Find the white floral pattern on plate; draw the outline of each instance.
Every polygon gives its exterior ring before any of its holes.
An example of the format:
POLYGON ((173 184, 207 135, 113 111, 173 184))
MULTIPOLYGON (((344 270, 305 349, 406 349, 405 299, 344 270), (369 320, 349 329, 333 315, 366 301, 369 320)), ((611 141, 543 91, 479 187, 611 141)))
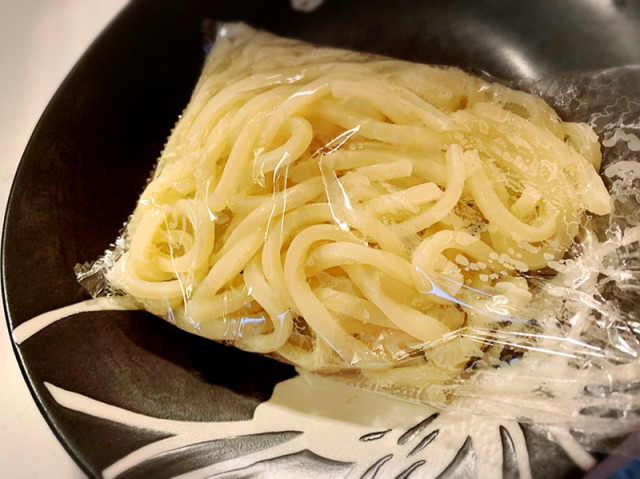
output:
MULTIPOLYGON (((248 438, 257 435, 279 433, 287 436, 275 446, 255 450, 243 455, 224 458, 175 477, 182 479, 198 479, 212 477, 233 477, 241 470, 244 477, 275 477, 270 461, 310 451, 314 457, 328 459, 334 466, 330 476, 351 479, 390 477, 401 478, 417 477, 437 478, 453 467, 465 467, 477 477, 495 479, 503 478, 505 445, 515 457, 512 472, 522 479, 530 479, 532 475, 525 437, 518 421, 449 412, 439 412, 432 408, 345 386, 313 374, 302 373, 276 385, 272 398, 258 406, 251 420, 220 422, 177 421, 157 418, 129 411, 45 382, 45 386, 57 403, 63 407, 91 416, 131 427, 162 433, 167 437, 144 446, 121 458, 103 471, 104 479, 114 479, 148 461, 162 459, 163 455, 186 448, 230 438, 248 438), (466 459, 467 465, 456 464, 466 459)), ((122 298, 101 298, 83 302, 41 315, 24 323, 13 331, 14 341, 19 345, 51 324, 82 312, 136 309, 130 302, 122 298)), ((595 465, 595 459, 581 447, 566 428, 547 427, 548 433, 582 469, 587 470, 595 465)), ((276 477, 300 477, 300 465, 283 468, 279 464, 276 477)), ((327 469, 307 464, 304 477, 327 477, 327 469)))

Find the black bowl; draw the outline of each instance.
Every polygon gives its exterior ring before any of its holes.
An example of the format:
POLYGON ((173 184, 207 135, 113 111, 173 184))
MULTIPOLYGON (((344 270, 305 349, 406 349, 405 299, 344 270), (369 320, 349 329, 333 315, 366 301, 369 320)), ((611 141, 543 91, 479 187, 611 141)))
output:
MULTIPOLYGON (((89 49, 59 89, 40 120, 19 166, 7 210, 2 256, 5 307, 11 330, 40 314, 89 299, 74 277, 74 265, 98 258, 118 234, 136 202, 166 138, 189 97, 202 66, 208 20, 241 20, 276 33, 321 44, 374 52, 419 62, 455 65, 507 79, 540 78, 555 73, 640 63, 640 4, 623 0, 602 1, 438 0, 424 1, 328 0, 309 12, 303 10, 319 2, 277 0, 197 1, 133 0, 89 49)), ((188 421, 209 424, 219 422, 244 424, 254 416, 258 406, 271 398, 277 384, 296 375, 291 367, 186 334, 145 313, 103 311, 77 315, 49 326, 15 348, 23 373, 44 416, 67 449, 91 477, 113 476, 112 464, 142 447, 180 436, 166 424, 188 421), (88 412, 92 406, 105 411, 105 405, 167 421, 160 425, 88 412)), ((173 448, 123 472, 120 478, 165 478, 227 460, 277 448, 302 433, 287 427, 242 436, 201 440, 173 448)), ((549 441, 544 430, 522 425, 534 477, 574 477, 583 474, 566 451, 549 441)), ((306 448, 264 459, 279 469, 267 477, 283 477, 287 470, 304 477, 342 477, 353 465, 306 448)), ((465 440, 444 473, 445 477, 466 476, 476 471, 474 445, 465 440)), ((500 429, 504 477, 517 477, 517 460, 508 430, 500 429)), ((370 469, 370 477, 390 477, 387 451, 370 441, 381 457, 370 469)), ((406 459, 405 477, 418 477, 430 464, 406 459)), ((225 477, 253 477, 254 467, 225 477)))

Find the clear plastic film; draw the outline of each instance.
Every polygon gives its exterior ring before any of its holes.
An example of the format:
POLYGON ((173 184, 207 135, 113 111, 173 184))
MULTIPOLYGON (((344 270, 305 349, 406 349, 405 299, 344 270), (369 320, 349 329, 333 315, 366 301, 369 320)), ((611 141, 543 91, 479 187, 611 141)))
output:
POLYGON ((603 439, 622 436, 639 427, 640 387, 639 258, 640 114, 640 69, 632 68, 563 76, 511 89, 453 68, 434 67, 342 50, 318 47, 256 31, 240 24, 222 24, 190 102, 168 140, 155 171, 120 239, 98 262, 76 268, 80 282, 94 295, 125 294, 145 309, 190 332, 252 352, 264 354, 348 384, 439 407, 570 428, 586 447, 602 448, 603 439))

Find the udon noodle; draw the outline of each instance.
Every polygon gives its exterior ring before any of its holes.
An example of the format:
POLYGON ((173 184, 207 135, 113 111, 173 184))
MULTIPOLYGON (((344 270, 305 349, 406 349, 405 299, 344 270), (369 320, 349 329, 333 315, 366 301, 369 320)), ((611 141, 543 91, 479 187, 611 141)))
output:
POLYGON ((533 292, 526 277, 561 259, 576 239, 587 211, 602 216, 610 211, 610 198, 598 174, 601 157, 596 134, 585 124, 563 123, 552 109, 536 96, 485 81, 454 68, 435 67, 312 45, 242 28, 235 36, 216 41, 191 100, 173 131, 125 232, 125 251, 107 276, 111 285, 154 313, 191 332, 253 352, 269 354, 310 370, 377 369, 394 366, 397 377, 413 375, 414 368, 431 368, 420 377, 437 378, 458 370, 483 346, 455 335, 462 328, 517 328, 533 292))

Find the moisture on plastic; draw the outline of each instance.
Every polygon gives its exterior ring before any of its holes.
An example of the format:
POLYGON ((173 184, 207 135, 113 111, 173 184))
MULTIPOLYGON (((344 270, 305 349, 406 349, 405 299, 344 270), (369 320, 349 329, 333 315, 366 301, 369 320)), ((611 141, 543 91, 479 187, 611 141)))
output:
POLYGON ((622 435, 638 427, 640 327, 638 310, 640 217, 639 68, 630 68, 561 76, 518 86, 534 95, 474 77, 458 69, 427 66, 341 50, 318 47, 256 31, 240 24, 223 24, 191 100, 169 139, 153 175, 121 237, 99 261, 76 268, 79 280, 93 295, 126 294, 147 310, 192 333, 278 359, 353 385, 440 407, 526 421, 567 426, 587 445, 599 444, 599 437, 622 435))

